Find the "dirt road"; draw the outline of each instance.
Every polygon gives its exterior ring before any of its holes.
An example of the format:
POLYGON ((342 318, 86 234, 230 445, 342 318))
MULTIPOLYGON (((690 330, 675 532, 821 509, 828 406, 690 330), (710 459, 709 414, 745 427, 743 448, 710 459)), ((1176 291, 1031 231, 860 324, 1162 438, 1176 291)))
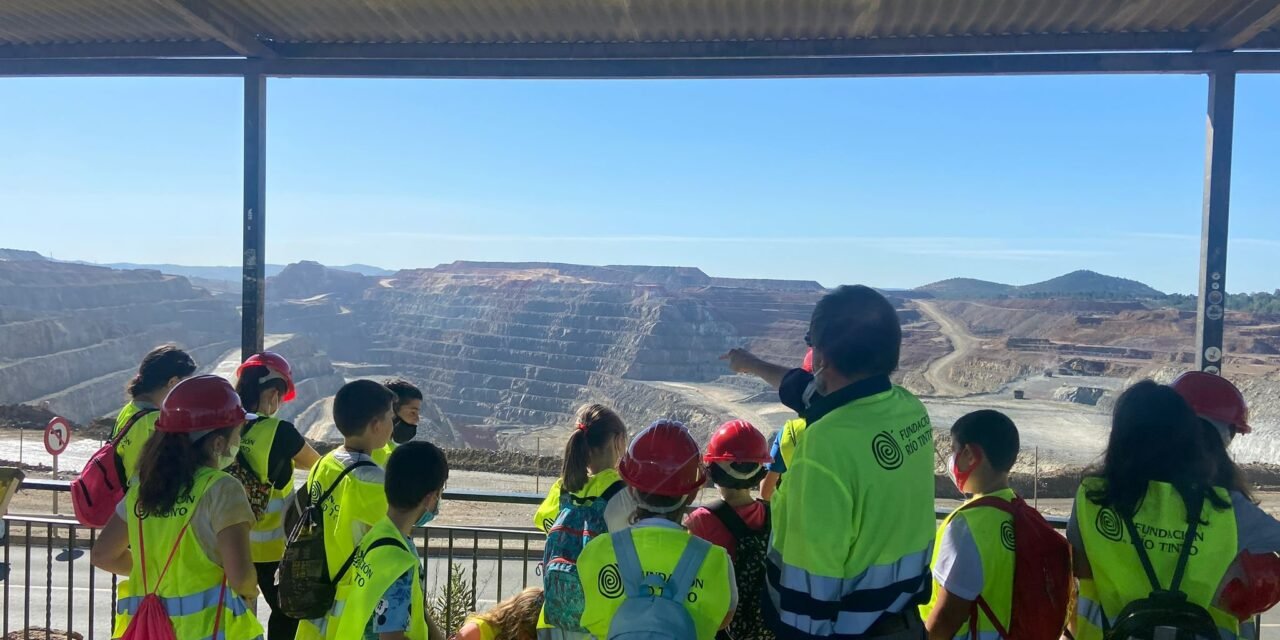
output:
POLYGON ((966 330, 963 325, 943 312, 932 302, 921 300, 914 301, 919 309, 939 325, 941 333, 949 340, 952 346, 952 351, 946 355, 933 361, 923 374, 926 380, 935 390, 935 395, 946 396, 962 396, 968 394, 968 390, 950 382, 949 372, 955 363, 959 362, 978 347, 980 341, 966 330))

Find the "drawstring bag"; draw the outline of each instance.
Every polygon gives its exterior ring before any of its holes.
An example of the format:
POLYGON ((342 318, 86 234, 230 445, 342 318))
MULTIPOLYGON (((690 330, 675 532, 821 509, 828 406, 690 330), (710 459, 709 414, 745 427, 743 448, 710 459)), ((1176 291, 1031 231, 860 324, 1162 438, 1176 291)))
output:
MULTIPOLYGON (((156 593, 165 578, 188 527, 189 522, 183 527, 175 541, 165 565, 153 588, 147 588, 147 567, 144 534, 141 517, 139 517, 139 554, 141 558, 143 584, 145 595, 120 640, 178 640, 172 621, 162 599, 156 593)), ((226 584, 224 576, 212 637, 218 637, 225 596, 226 584)))

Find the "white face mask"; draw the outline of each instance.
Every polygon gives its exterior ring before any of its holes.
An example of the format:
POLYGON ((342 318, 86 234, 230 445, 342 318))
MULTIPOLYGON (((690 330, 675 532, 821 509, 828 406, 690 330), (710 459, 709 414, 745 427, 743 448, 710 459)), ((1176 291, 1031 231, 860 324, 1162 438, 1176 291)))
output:
POLYGON ((236 455, 238 452, 238 445, 234 448, 228 447, 227 452, 218 455, 215 461, 216 468, 224 470, 236 462, 236 455))

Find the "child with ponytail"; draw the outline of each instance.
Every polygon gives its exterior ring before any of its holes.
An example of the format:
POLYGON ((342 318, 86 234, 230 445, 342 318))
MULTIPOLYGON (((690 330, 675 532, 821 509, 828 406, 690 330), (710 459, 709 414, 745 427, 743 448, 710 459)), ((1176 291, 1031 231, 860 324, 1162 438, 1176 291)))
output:
POLYGON ((542 566, 544 582, 545 602, 538 625, 540 638, 589 638, 580 623, 584 603, 582 587, 576 568, 577 557, 591 537, 627 527, 634 506, 615 467, 626 447, 627 431, 621 418, 613 410, 598 404, 582 406, 577 413, 575 427, 566 444, 561 476, 554 484, 535 515, 535 525, 548 533, 542 566))

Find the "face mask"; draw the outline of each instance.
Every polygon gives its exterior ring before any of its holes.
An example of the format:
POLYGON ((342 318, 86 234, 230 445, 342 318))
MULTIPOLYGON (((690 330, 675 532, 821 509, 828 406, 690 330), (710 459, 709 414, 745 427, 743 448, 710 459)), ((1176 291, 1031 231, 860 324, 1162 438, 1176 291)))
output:
POLYGON ((415 526, 420 527, 426 526, 429 523, 438 515, 440 508, 440 501, 438 498, 434 509, 426 511, 417 522, 415 526))
POLYGON ((216 459, 215 464, 218 469, 226 469, 234 463, 236 462, 236 452, 238 452, 238 447, 234 449, 229 447, 227 454, 220 454, 216 459))
POLYGON ((948 460, 948 467, 951 478, 956 487, 962 494, 966 493, 964 488, 969 478, 973 472, 979 465, 981 459, 979 452, 974 452, 975 459, 972 465, 966 470, 961 470, 958 465, 957 457, 957 453, 952 453, 948 460))
POLYGON ((397 417, 394 422, 393 427, 392 440, 397 444, 404 444, 410 441, 416 436, 417 430, 417 425, 408 423, 397 417))

